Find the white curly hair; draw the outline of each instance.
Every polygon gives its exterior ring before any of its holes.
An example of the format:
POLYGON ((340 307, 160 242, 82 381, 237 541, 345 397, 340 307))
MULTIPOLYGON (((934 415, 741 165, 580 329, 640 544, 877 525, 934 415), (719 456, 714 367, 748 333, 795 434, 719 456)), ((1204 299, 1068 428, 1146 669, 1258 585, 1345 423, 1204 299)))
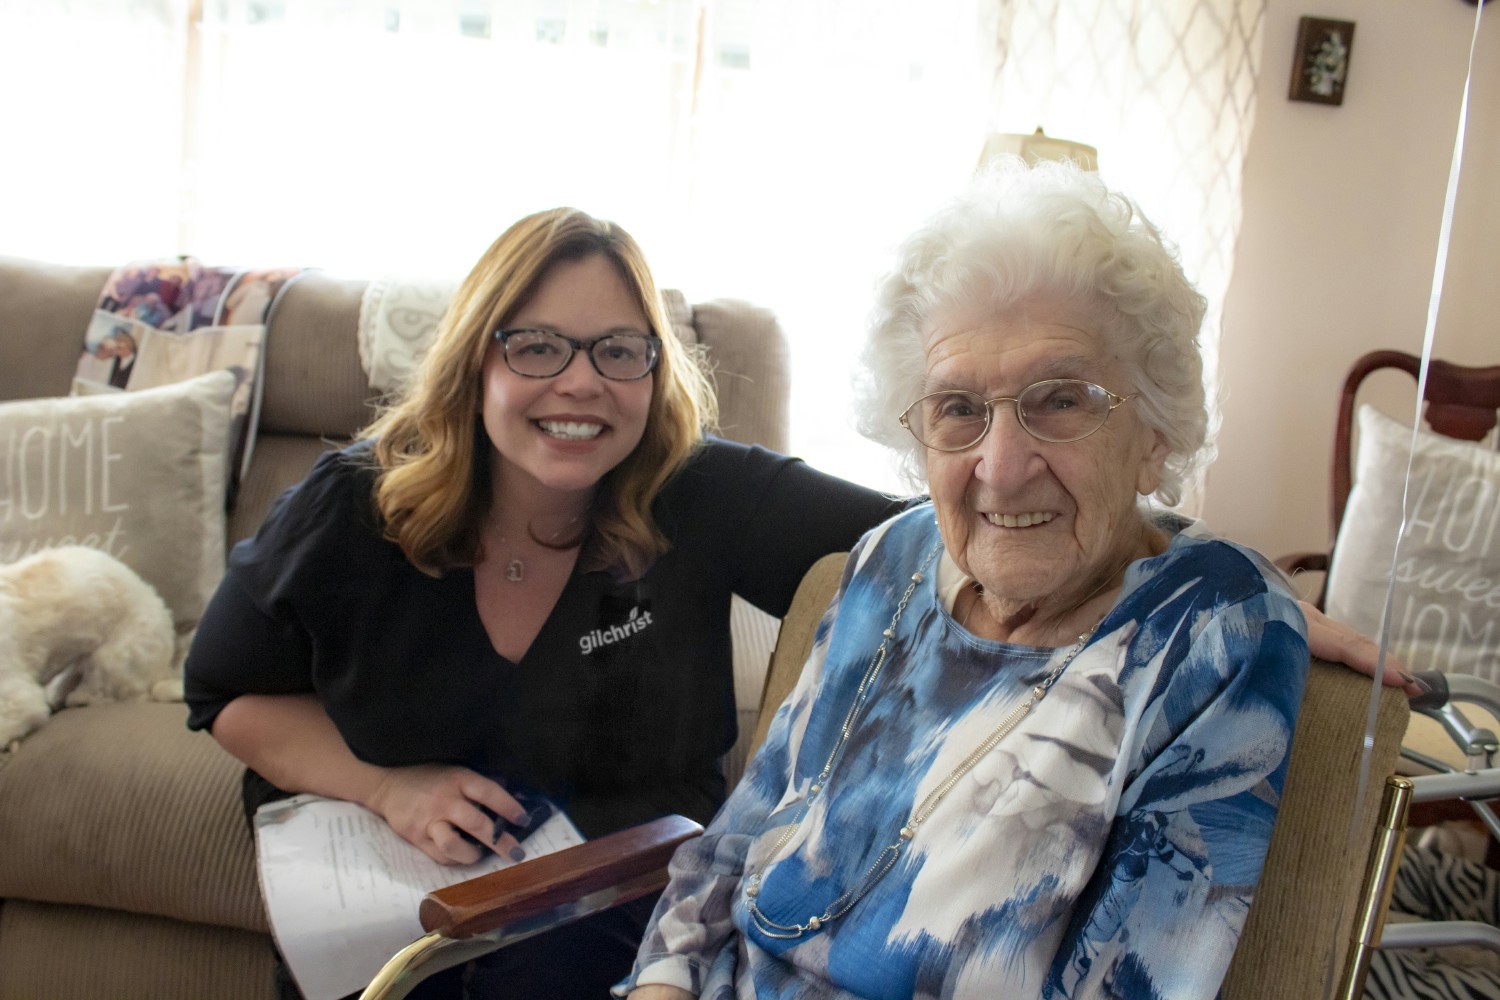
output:
POLYGON ((1207 302, 1185 277, 1174 250, 1130 198, 1109 189, 1098 176, 1068 163, 1043 162, 1031 167, 1012 157, 983 172, 957 197, 902 243, 893 269, 880 281, 855 384, 856 423, 861 434, 895 450, 908 484, 925 489, 925 451, 897 421, 897 415, 922 394, 925 372, 922 336, 933 316, 940 311, 982 304, 1004 313, 1039 300, 1064 301, 1093 319, 1092 328, 1120 354, 1133 387, 1138 416, 1167 442, 1168 454, 1155 498, 1167 506, 1177 504, 1190 473, 1210 455, 1210 428, 1198 340, 1207 302))

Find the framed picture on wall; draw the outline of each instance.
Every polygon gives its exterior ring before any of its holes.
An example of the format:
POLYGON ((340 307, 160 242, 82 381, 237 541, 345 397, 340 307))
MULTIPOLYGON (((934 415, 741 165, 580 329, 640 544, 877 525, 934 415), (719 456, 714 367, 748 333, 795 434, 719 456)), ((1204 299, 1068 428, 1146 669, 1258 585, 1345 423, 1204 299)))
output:
POLYGON ((1311 17, 1301 17, 1293 60, 1289 96, 1291 100, 1338 105, 1342 105, 1355 27, 1355 22, 1311 17))

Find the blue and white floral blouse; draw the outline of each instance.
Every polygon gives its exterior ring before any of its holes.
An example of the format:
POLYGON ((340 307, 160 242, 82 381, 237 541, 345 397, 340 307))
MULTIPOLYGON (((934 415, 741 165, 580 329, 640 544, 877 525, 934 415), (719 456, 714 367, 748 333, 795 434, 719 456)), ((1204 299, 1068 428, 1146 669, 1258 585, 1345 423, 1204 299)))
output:
POLYGON ((1259 876, 1279 799, 1307 666, 1304 619, 1277 572, 1259 556, 1181 520, 1162 525, 1174 536, 1166 553, 1130 565, 1119 601, 1045 698, 943 798, 889 871, 841 917, 792 938, 771 937, 747 912, 749 874, 763 873, 754 904, 774 925, 800 925, 861 885, 916 805, 953 771, 1073 648, 1037 648, 982 640, 962 629, 944 608, 935 561, 916 586, 875 683, 825 789, 811 793, 910 576, 940 543, 931 507, 919 507, 874 530, 856 547, 797 686, 776 715, 766 743, 704 837, 681 848, 630 978, 617 989, 664 982, 708 998, 1149 998, 1207 1000, 1218 993, 1259 876))

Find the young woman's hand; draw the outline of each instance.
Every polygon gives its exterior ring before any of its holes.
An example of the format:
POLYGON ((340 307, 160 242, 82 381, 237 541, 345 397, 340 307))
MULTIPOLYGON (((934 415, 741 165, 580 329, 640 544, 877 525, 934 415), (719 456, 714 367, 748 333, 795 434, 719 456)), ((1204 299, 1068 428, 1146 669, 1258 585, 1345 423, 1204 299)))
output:
POLYGON ((382 815, 395 832, 441 864, 464 865, 480 860, 481 850, 458 834, 461 829, 498 853, 518 861, 524 859, 525 851, 509 833, 494 837, 494 820, 478 807, 482 805, 505 818, 523 822, 526 812, 499 784, 471 770, 456 766, 433 764, 388 769, 364 805, 382 815))

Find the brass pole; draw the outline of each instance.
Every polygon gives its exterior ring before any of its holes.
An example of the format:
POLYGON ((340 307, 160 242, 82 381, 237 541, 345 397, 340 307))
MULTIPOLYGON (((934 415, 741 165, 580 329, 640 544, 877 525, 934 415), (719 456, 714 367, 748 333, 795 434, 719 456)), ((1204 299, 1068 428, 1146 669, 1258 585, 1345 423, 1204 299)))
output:
POLYGON ((1336 1000, 1358 1000, 1362 997, 1372 954, 1380 940, 1394 885, 1394 879, 1405 839, 1408 812, 1414 786, 1410 780, 1399 776, 1387 777, 1378 825, 1372 843, 1366 873, 1361 887, 1356 918, 1352 929, 1350 946, 1336 1000))

